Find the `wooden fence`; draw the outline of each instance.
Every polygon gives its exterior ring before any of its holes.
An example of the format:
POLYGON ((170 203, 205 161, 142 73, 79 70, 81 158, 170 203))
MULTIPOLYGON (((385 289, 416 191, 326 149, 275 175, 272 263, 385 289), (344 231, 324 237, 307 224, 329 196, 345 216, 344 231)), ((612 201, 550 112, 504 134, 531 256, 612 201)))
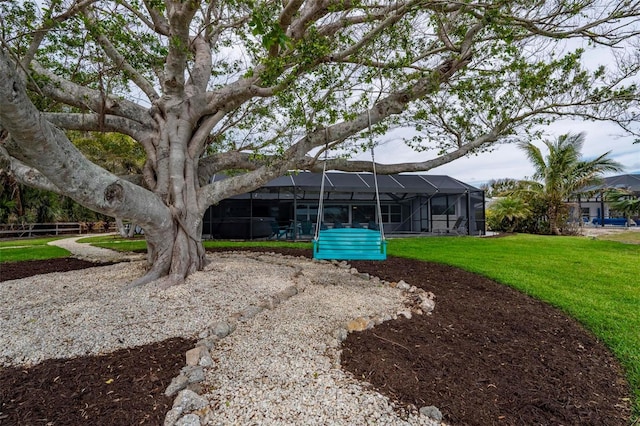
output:
POLYGON ((110 223, 106 224, 102 222, 91 223, 87 222, 60 222, 56 223, 35 223, 13 224, 0 224, 0 238, 21 238, 37 236, 75 234, 80 234, 90 232, 103 232, 110 231, 114 224, 110 223))

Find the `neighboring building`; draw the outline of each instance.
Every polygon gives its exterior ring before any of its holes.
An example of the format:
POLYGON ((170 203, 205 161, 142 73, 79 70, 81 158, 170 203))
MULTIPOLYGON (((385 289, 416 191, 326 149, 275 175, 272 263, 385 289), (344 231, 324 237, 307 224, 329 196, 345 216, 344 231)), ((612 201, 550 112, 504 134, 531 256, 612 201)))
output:
POLYGON ((604 195, 607 189, 625 189, 631 191, 635 196, 640 197, 640 174, 626 174, 604 178, 602 184, 586 188, 583 195, 579 197, 578 203, 583 221, 593 225, 623 225, 628 224, 633 226, 635 224, 640 225, 640 217, 627 218, 635 222, 625 221, 623 213, 612 210, 606 201, 604 195))
MULTIPOLYGON (((377 178, 381 209, 381 221, 378 217, 374 175, 366 173, 327 172, 323 197, 323 213, 322 224, 329 227, 338 226, 364 227, 381 222, 386 235, 448 233, 476 235, 484 234, 485 226, 484 191, 447 176, 414 174, 379 175, 377 178)), ((203 237, 208 238, 264 238, 274 234, 275 230, 290 227, 289 238, 309 238, 314 232, 317 220, 322 173, 296 172, 273 180, 257 190, 224 200, 206 212, 203 224, 203 237)), ((225 175, 214 175, 211 182, 226 179, 225 175)))

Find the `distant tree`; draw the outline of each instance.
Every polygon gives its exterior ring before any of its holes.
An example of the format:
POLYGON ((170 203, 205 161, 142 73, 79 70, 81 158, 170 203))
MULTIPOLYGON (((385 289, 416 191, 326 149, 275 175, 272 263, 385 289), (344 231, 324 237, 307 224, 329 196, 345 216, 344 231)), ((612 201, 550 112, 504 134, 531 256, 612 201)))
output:
POLYGON ((20 195, 20 186, 19 184, 10 171, 6 170, 0 169, 0 223, 7 223, 10 215, 18 210, 22 215, 22 205, 20 195))
POLYGON ((540 183, 538 196, 545 204, 551 232, 556 235, 562 234, 563 223, 567 220, 569 210, 568 201, 574 199, 578 190, 597 183, 603 173, 621 171, 622 165, 608 157, 610 153, 608 152, 590 160, 583 160, 581 152, 585 138, 585 133, 560 135, 555 141, 544 141, 549 153, 545 156, 539 148, 529 141, 518 144, 523 149, 534 167, 535 171, 533 178, 540 183))
MULTIPOLYGON (((89 160, 122 178, 144 186, 144 181, 141 177, 146 158, 145 152, 142 146, 128 136, 116 133, 80 132, 70 132, 70 139, 89 160)), ((137 228, 136 223, 129 223, 127 227, 121 217, 115 217, 116 227, 122 237, 133 237, 137 228)), ((73 210, 86 214, 85 210, 74 206, 73 210)))
POLYGON ((82 132, 73 131, 68 133, 70 139, 73 143, 88 159, 112 173, 124 177, 141 175, 146 159, 145 151, 142 146, 130 137, 122 134, 116 133, 82 132))
POLYGON ((628 217, 636 215, 640 215, 640 197, 631 191, 624 189, 611 189, 605 193, 605 198, 612 209, 623 213, 628 217))
MULTIPOLYGON (((109 217, 91 210, 58 193, 21 184, 9 169, 0 169, 0 223, 7 223, 11 215, 13 221, 28 223, 36 223, 51 222, 63 220, 83 222, 106 221, 109 217)), ((144 161, 144 152, 139 145, 125 135, 82 132, 68 132, 69 139, 92 161, 114 173, 127 178, 141 172, 144 161)))
POLYGON ((514 196, 499 198, 489 209, 489 213, 500 226, 501 230, 508 232, 514 232, 517 226, 519 221, 529 218, 533 213, 527 204, 523 199, 514 196))
POLYGON ((480 188, 484 190, 487 197, 489 198, 498 197, 514 191, 520 188, 521 182, 520 180, 509 178, 504 178, 500 179, 493 179, 486 183, 481 185, 480 188))

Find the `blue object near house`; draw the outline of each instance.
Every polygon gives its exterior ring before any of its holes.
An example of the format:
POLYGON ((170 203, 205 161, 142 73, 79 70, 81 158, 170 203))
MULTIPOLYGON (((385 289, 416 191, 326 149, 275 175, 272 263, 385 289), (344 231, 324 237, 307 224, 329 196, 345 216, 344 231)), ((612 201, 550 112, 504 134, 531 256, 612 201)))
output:
MULTIPOLYGON (((604 218, 604 225, 625 226, 627 225, 627 219, 625 218, 604 218)), ((592 223, 595 225, 601 225, 602 223, 601 218, 593 218, 592 223)), ((635 223, 631 218, 628 223, 635 223)))
POLYGON ((363 228, 334 228, 319 231, 318 238, 313 240, 313 256, 315 259, 336 260, 385 260, 387 255, 386 252, 387 242, 382 237, 381 232, 363 228))

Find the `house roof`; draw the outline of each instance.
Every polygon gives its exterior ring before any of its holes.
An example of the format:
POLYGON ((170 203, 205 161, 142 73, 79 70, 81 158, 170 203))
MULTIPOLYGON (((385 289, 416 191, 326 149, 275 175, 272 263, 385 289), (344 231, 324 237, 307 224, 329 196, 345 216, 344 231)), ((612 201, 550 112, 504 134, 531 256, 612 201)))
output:
POLYGON ((620 175, 603 178, 603 184, 591 186, 585 189, 585 192, 589 192, 596 191, 603 189, 615 188, 620 189, 626 189, 640 195, 640 174, 623 174, 625 175, 620 175))
MULTIPOLYGON (((468 192, 478 192, 482 190, 445 175, 409 174, 395 174, 391 175, 377 175, 378 188, 380 193, 424 194, 433 194, 437 193, 448 194, 458 194, 468 192)), ((344 192, 375 193, 375 188, 374 174, 369 173, 326 172, 325 177, 325 192, 344 192)), ((319 191, 322 181, 322 174, 301 171, 277 178, 265 184, 262 188, 295 188, 302 191, 319 191)), ((212 178, 212 182, 227 179, 226 175, 215 174, 212 178)))

